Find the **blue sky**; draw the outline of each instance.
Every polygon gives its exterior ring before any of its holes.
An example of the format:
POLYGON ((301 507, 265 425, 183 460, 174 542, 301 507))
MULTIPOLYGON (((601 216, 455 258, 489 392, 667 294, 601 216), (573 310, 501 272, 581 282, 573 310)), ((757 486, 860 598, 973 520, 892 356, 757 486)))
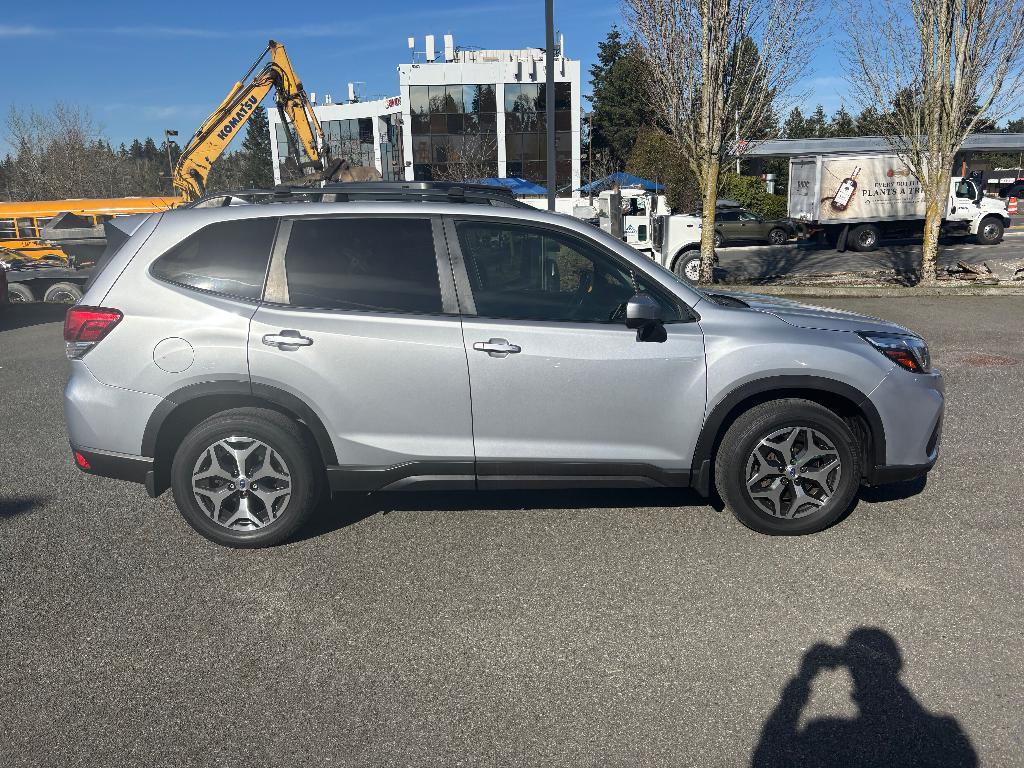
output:
MULTIPOLYGON (((0 100, 0 137, 7 133, 3 125, 12 102, 44 109, 59 100, 88 107, 107 138, 115 143, 149 135, 161 140, 164 128, 179 129, 181 141, 188 138, 272 37, 286 44, 294 66, 309 90, 343 99, 348 81, 363 81, 360 87, 367 96, 397 94, 397 64, 410 60, 406 37, 417 36, 421 51, 423 35, 453 33, 457 45, 497 48, 544 46, 543 0, 450 0, 443 2, 392 0, 388 3, 212 2, 165 3, 117 0, 88 3, 56 1, 38 4, 13 3, 0 18, 0 40, 8 70, 8 86, 0 100)), ((582 60, 584 82, 600 41, 614 22, 622 22, 618 0, 555 0, 556 27, 565 34, 568 56, 582 60)), ((830 112, 841 103, 845 89, 827 45, 820 48, 805 86, 810 106, 820 101, 830 112)))

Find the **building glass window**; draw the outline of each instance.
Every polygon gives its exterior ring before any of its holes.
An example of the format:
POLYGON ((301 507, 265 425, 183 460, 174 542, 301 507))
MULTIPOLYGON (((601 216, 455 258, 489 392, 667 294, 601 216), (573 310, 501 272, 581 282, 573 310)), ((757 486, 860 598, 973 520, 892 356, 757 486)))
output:
POLYGON ((496 99, 497 87, 492 84, 410 86, 410 101, 413 120, 411 127, 413 138, 413 170, 415 180, 442 180, 459 181, 497 176, 496 99))
MULTIPOLYGON (((547 102, 546 83, 511 83, 504 86, 504 97, 506 128, 506 171, 508 176, 519 176, 542 186, 546 186, 546 106, 547 102)), ((555 120, 556 186, 558 190, 567 191, 571 184, 572 136, 572 85, 566 81, 554 84, 555 120)))
MULTIPOLYGON (((355 118, 342 120, 326 120, 321 122, 321 127, 332 157, 344 159, 354 165, 375 167, 375 156, 373 140, 373 118, 355 118)), ((293 164, 294 158, 290 157, 287 133, 291 128, 281 123, 276 123, 276 137, 280 170, 282 181, 296 177, 300 172, 299 167, 293 164)), ((299 151, 298 164, 308 163, 310 159, 296 136, 295 143, 299 151)))

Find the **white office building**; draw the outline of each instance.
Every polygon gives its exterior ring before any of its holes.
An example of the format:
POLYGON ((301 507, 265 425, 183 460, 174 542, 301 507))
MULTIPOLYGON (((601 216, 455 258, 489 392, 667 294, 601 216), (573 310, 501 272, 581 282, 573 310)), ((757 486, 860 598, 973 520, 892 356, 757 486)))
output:
MULTIPOLYGON (((457 50, 451 35, 445 35, 438 50, 433 35, 422 39, 423 51, 413 52, 413 63, 399 64, 398 96, 357 102, 350 86, 346 103, 334 103, 328 95, 314 108, 334 157, 345 157, 356 164, 374 165, 385 179, 421 180, 496 177, 520 177, 544 186, 546 182, 546 67, 544 49, 498 50, 457 50)), ((563 57, 564 43, 557 48, 554 63, 555 150, 557 190, 566 197, 580 186, 580 62, 563 57)), ((276 110, 269 110, 276 182, 280 183, 282 167, 288 155, 287 135, 276 110)), ((410 37, 410 48, 414 50, 418 41, 410 37)))

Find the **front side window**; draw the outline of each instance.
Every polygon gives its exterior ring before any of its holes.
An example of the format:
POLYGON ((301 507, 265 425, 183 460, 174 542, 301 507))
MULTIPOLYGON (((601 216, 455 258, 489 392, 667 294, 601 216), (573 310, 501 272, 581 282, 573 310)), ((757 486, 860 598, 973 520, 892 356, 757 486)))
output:
MULTIPOLYGON (((605 253, 581 239, 548 230, 500 223, 462 221, 456 226, 478 315, 495 318, 606 323, 624 323, 626 302, 638 291, 652 291, 644 275, 630 270, 605 253)), ((664 306, 664 320, 679 320, 678 308, 655 293, 664 306)))
POLYGON ((276 218, 258 218, 221 222, 207 226, 190 236, 156 260, 150 269, 154 277, 191 288, 225 294, 249 300, 258 300, 261 296, 277 222, 276 218))
POLYGON ((437 314, 442 312, 442 300, 430 219, 396 218, 362 218, 346 217, 298 220, 292 225, 286 256, 288 299, 291 305, 309 308, 437 314))

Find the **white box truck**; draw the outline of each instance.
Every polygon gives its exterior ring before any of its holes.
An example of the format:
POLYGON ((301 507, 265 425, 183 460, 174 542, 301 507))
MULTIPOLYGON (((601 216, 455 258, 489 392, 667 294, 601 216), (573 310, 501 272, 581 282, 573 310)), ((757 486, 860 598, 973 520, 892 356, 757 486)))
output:
MULTIPOLYGON (((788 203, 789 217, 823 231, 830 244, 842 250, 847 247, 860 251, 872 251, 883 238, 920 234, 924 223, 926 206, 922 186, 903 160, 896 154, 874 155, 818 155, 791 158, 788 203)), ((971 178, 953 177, 947 197, 942 225, 943 232, 974 235, 978 242, 988 244, 999 243, 1010 220, 1005 202, 985 197, 979 184, 971 178)))

